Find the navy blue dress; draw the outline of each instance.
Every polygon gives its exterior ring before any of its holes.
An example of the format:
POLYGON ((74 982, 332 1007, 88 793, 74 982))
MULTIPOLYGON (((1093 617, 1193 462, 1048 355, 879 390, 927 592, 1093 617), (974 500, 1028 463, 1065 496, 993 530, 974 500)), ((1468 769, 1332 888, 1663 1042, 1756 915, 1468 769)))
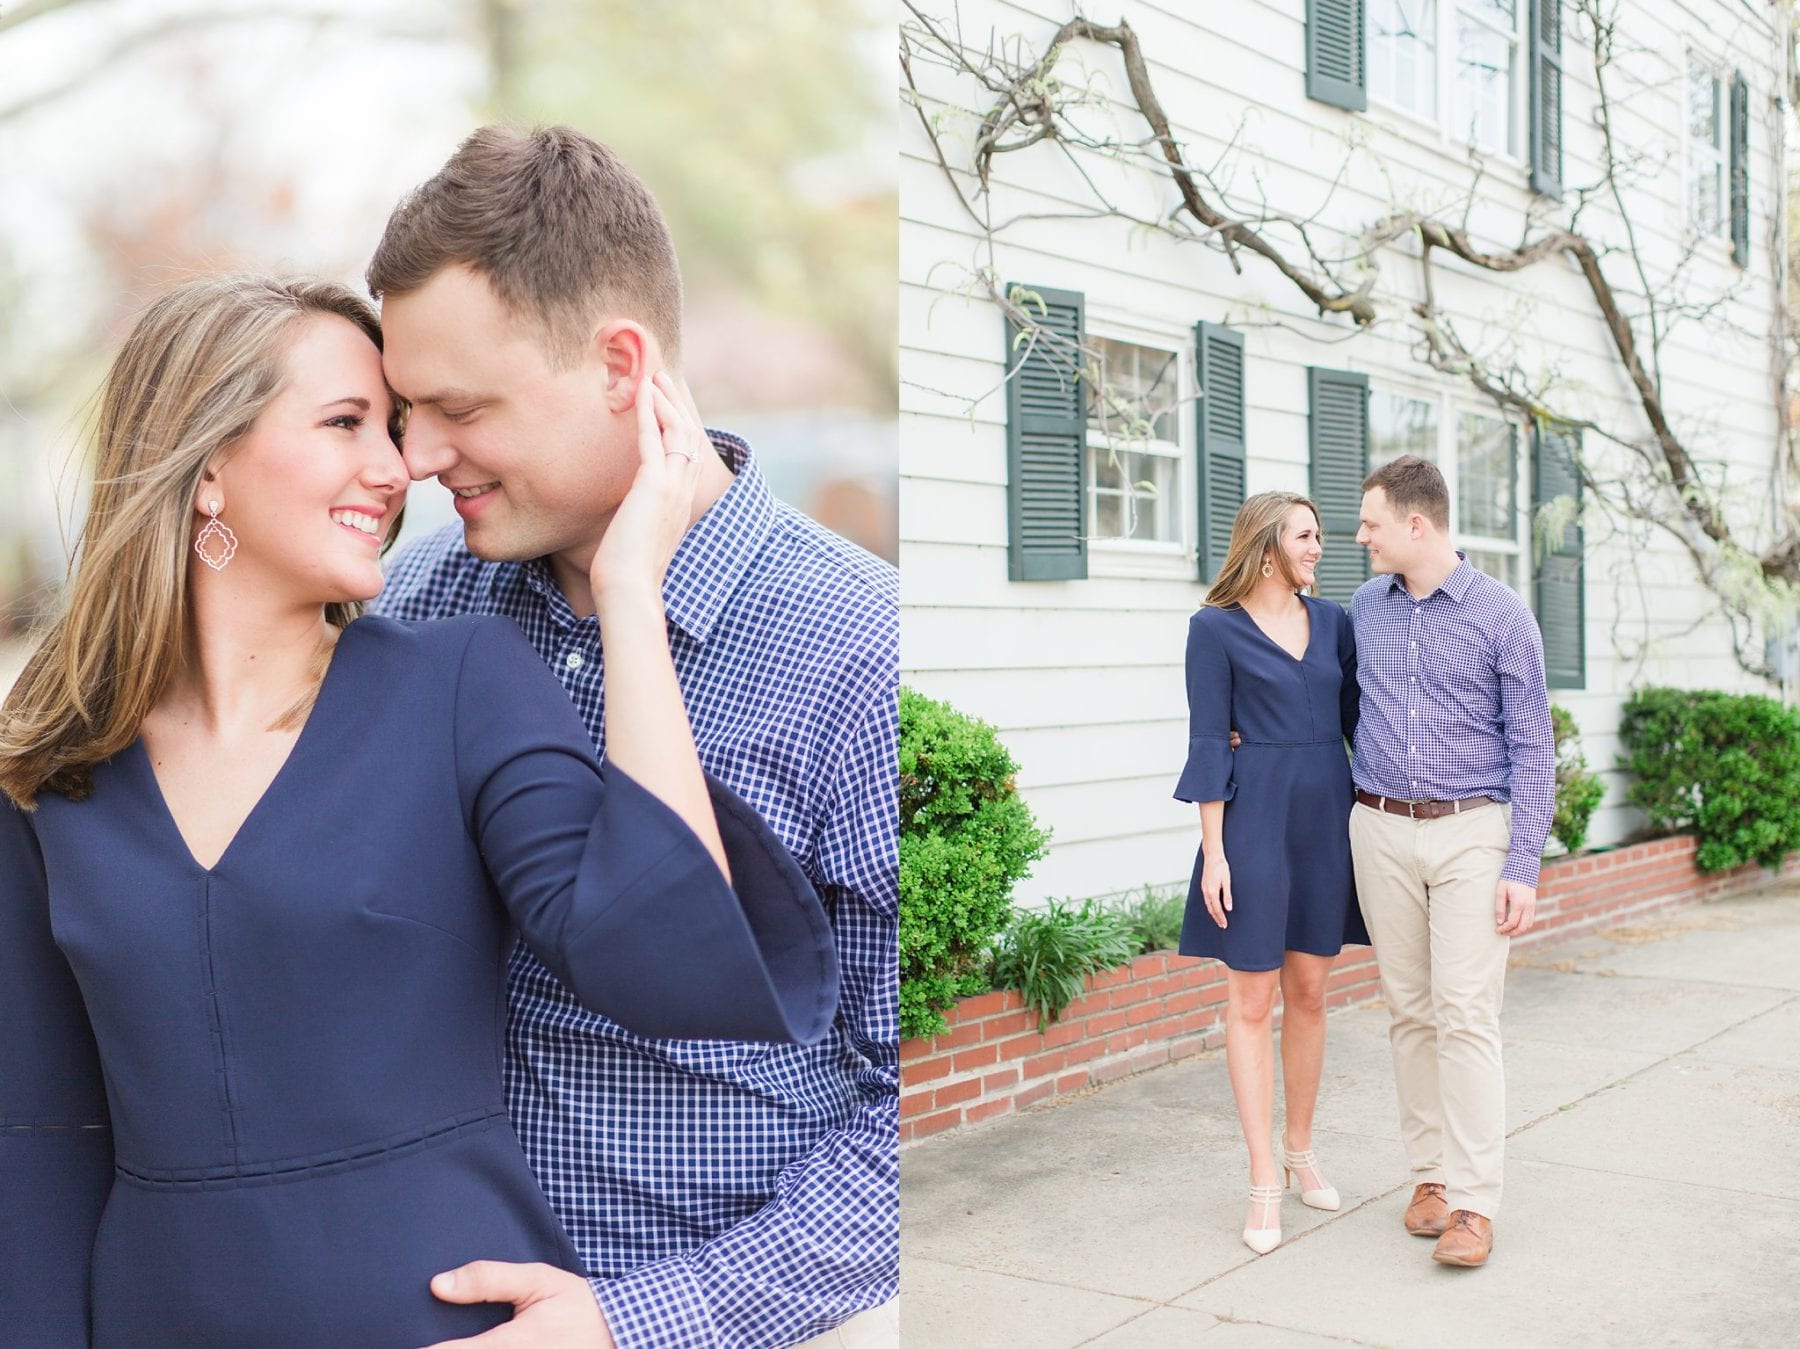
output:
POLYGON ((509 1319, 509 1307, 454 1307, 430 1296, 429 1277, 474 1258, 580 1265, 524 1160, 503 1102, 504 957, 515 929, 585 1004, 648 1036, 817 1041, 831 1026, 838 979, 834 945, 820 902, 790 856, 739 798, 711 783, 736 893, 680 819, 616 768, 597 769, 587 734, 559 685, 509 619, 485 617, 413 625, 365 616, 344 630, 314 708, 287 761, 214 868, 197 864, 169 816, 141 740, 97 768, 87 800, 42 794, 34 815, 0 811, 0 1337, 8 1347, 84 1345, 114 1348, 412 1346, 470 1335, 509 1319))
POLYGON ((1345 944, 1370 944, 1354 890, 1348 831, 1353 789, 1345 743, 1354 730, 1358 703, 1354 638, 1348 613, 1333 601, 1302 595, 1311 620, 1310 641, 1299 661, 1264 633, 1242 607, 1204 607, 1190 619, 1186 660, 1190 729, 1187 763, 1173 795, 1188 802, 1223 801, 1223 847, 1230 870, 1233 907, 1223 930, 1211 919, 1201 893, 1203 853, 1196 855, 1179 950, 1184 955, 1218 958, 1233 970, 1264 971, 1280 968, 1287 950, 1334 957, 1345 944), (1234 728, 1242 740, 1235 754, 1228 743, 1234 728))

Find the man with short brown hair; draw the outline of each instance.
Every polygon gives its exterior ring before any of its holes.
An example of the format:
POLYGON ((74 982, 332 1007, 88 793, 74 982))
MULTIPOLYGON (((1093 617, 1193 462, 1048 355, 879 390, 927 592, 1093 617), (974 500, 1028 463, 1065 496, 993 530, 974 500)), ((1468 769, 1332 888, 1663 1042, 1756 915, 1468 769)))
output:
MULTIPOLYGON (((773 499, 744 440, 717 430, 703 459, 692 523, 668 570, 664 593, 672 650, 703 766, 761 812, 818 887, 834 926, 842 975, 835 1033, 817 1047, 645 1039, 583 1008, 522 944, 509 967, 508 1104, 529 1162, 586 1265, 588 1281, 556 1269, 475 1261, 433 1282, 447 1301, 513 1301, 516 1321, 471 1343, 772 1348, 820 1337, 830 1344, 894 1344, 898 1254, 897 813, 897 579, 893 569, 773 499)), ((435 177, 397 207, 367 275, 383 307, 386 376, 411 406, 403 449, 413 479, 436 476, 453 494, 461 523, 410 546, 393 565, 380 609, 400 619, 498 612, 512 616, 558 676, 602 751, 603 664, 587 567, 636 470, 633 393, 648 374, 678 371, 681 285, 674 250, 654 197, 611 151, 567 127, 524 132, 491 126, 475 133, 435 177)), ((669 959, 681 960, 681 932, 670 931, 669 959)))
POLYGON ((1516 592, 1472 567, 1449 541, 1449 492, 1435 464, 1407 455, 1367 476, 1358 535, 1376 574, 1352 598, 1360 700, 1352 773, 1358 798, 1349 822, 1358 895, 1374 946, 1390 1027, 1403 1139, 1416 1184, 1404 1221, 1409 1233, 1436 1238, 1435 1260, 1469 1268, 1487 1261, 1500 1197, 1505 1134, 1504 1084, 1499 1025, 1509 940, 1528 931, 1533 921, 1540 858, 1554 811, 1554 750, 1540 636, 1533 615, 1516 592))

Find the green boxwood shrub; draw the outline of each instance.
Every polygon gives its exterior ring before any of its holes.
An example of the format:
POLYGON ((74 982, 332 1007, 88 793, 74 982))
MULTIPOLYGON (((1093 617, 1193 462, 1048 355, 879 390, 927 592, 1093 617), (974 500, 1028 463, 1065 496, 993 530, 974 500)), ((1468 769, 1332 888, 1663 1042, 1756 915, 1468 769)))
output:
POLYGON ((1719 871, 1754 861, 1773 869, 1800 846, 1800 713, 1764 696, 1650 687, 1633 694, 1625 706, 1620 732, 1629 755, 1621 762, 1636 776, 1627 797, 1646 812, 1653 828, 1661 831, 1694 830, 1698 843, 1696 866, 1703 872, 1719 871))
POLYGON ((1605 786, 1599 776, 1591 771, 1579 746, 1578 729, 1572 714, 1562 707, 1551 706, 1556 752, 1556 800, 1551 832, 1570 853, 1578 852, 1585 844, 1591 818, 1604 796, 1605 786))
POLYGON ((903 1037, 929 1036, 946 1028, 942 1012, 959 997, 988 990, 988 961, 993 939, 1010 921, 1012 889, 1046 853, 1048 838, 1014 788, 1015 761, 989 725, 903 686, 900 692, 900 740, 899 753, 900 1027, 903 1037))

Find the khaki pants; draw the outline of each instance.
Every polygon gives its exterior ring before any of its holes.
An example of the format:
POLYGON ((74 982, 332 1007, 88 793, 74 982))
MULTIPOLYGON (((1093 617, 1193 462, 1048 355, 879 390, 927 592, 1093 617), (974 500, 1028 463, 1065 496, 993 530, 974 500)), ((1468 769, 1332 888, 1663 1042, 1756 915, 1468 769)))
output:
POLYGON ((1415 1183, 1444 1183, 1448 1205, 1493 1219, 1501 1197, 1505 1128, 1504 1082, 1499 1024, 1510 939, 1495 931, 1494 896, 1510 839, 1510 806, 1492 805, 1435 820, 1417 821, 1358 803, 1351 812, 1350 834, 1359 899, 1372 941, 1387 1005, 1402 1135, 1415 1183))
POLYGON ((856 1316, 839 1326, 805 1342, 795 1349, 897 1349, 899 1342, 899 1298, 895 1298, 856 1316))

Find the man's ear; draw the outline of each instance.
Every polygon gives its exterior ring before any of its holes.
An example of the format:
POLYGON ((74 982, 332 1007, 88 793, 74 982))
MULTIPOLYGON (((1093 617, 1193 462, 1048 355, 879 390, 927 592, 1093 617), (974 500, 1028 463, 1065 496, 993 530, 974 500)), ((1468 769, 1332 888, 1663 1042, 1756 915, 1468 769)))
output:
POLYGON ((612 412, 621 413, 633 406, 638 384, 655 371, 657 356, 655 340, 641 324, 629 319, 613 319, 601 324, 593 334, 591 351, 603 374, 607 407, 612 412))

